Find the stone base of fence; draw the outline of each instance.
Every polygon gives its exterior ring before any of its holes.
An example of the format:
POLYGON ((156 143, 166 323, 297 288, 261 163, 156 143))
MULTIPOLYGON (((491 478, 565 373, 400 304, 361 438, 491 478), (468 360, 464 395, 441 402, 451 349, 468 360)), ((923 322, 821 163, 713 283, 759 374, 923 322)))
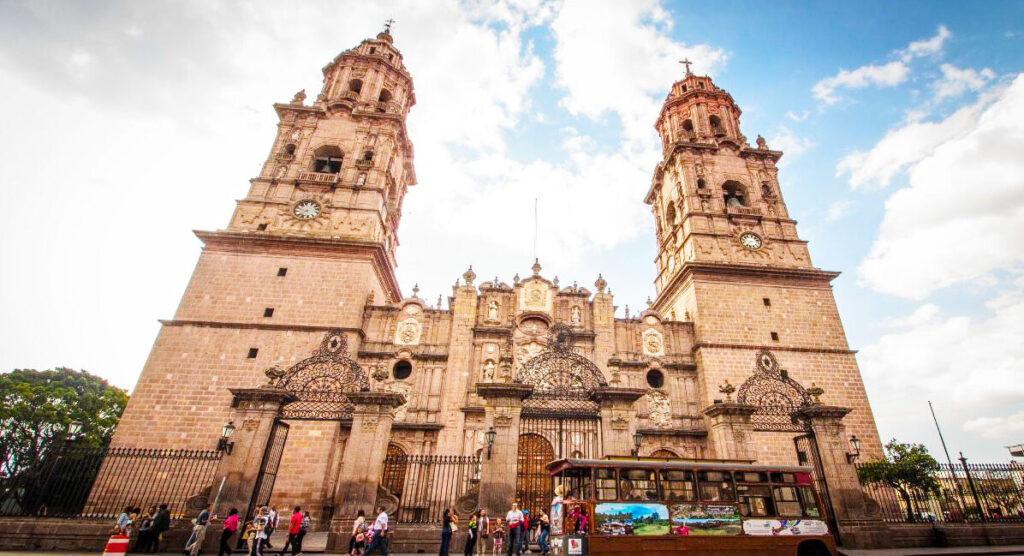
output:
MULTIPOLYGON (((7 517, 0 517, 0 550, 21 551, 102 552, 110 535, 113 521, 108 519, 7 517)), ((192 524, 186 520, 174 520, 169 531, 164 533, 161 551, 180 553, 192 530, 192 524)), ((204 552, 217 551, 217 535, 208 535, 204 552)), ((134 537, 130 546, 134 546, 134 537)))
POLYGON ((1007 523, 956 523, 950 524, 936 523, 896 524, 872 522, 861 524, 844 523, 841 529, 843 546, 850 548, 918 548, 944 546, 999 546, 1024 544, 1024 523, 1017 522, 1007 523))

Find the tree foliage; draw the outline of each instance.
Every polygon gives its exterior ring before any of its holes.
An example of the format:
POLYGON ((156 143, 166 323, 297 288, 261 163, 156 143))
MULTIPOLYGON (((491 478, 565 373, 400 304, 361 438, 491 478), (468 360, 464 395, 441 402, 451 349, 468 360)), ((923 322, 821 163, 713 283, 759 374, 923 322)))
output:
POLYGON ((939 465, 922 444, 899 443, 894 439, 885 445, 886 458, 862 463, 857 470, 860 481, 865 484, 876 483, 887 485, 897 490, 904 500, 909 521, 915 521, 911 493, 916 490, 932 493, 939 493, 940 484, 936 474, 939 469, 939 465))
POLYGON ((59 367, 51 370, 42 371, 17 369, 10 373, 0 374, 0 470, 10 479, 38 468, 50 453, 64 443, 71 423, 76 421, 82 424, 80 435, 75 441, 76 446, 100 447, 108 444, 128 400, 127 392, 88 372, 59 367))

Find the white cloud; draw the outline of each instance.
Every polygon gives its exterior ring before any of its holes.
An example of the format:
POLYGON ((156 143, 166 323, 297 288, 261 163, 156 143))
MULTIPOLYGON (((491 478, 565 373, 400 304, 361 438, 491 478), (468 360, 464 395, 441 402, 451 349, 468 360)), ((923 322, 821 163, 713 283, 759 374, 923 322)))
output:
POLYGON ((946 40, 953 35, 944 25, 939 25, 936 35, 928 39, 924 40, 911 42, 908 47, 900 52, 901 61, 908 62, 915 58, 923 57, 933 55, 940 52, 946 40))
POLYGON ((853 189, 888 186, 893 178, 910 166, 930 156, 942 145, 967 135, 977 124, 981 115, 999 96, 994 93, 982 95, 978 102, 961 108, 949 117, 937 122, 921 121, 927 113, 919 111, 908 111, 904 125, 891 130, 869 151, 857 151, 845 156, 837 165, 836 177, 849 174, 848 182, 853 189))
POLYGON ((838 88, 858 89, 870 86, 883 87, 890 87, 898 85, 906 81, 910 69, 903 61, 894 61, 884 65, 867 65, 851 70, 842 69, 834 76, 820 80, 811 89, 815 97, 829 105, 837 103, 842 99, 835 93, 838 88))
POLYGON ((865 65, 852 70, 841 69, 836 75, 818 81, 812 88, 814 97, 829 105, 837 104, 842 99, 837 93, 837 89, 858 89, 872 86, 880 88, 897 86, 907 81, 910 71, 909 63, 916 58, 937 54, 951 34, 945 26, 939 25, 936 35, 926 40, 911 42, 906 48, 893 53, 898 59, 882 65, 865 65))
POLYGON ((852 206, 853 202, 849 200, 842 200, 831 203, 827 209, 826 215, 826 219, 831 222, 835 222, 838 221, 844 217, 850 207, 852 206))
POLYGON ((979 442, 975 436, 960 431, 976 432, 981 420, 993 415, 1006 415, 1019 410, 1024 394, 1024 381, 1019 380, 1020 369, 1024 367, 1024 345, 1018 337, 1024 328, 1024 290, 1018 288, 1000 294, 986 304, 988 314, 983 316, 943 315, 937 307, 921 306, 909 316, 890 320, 901 325, 899 329, 884 334, 876 341, 860 351, 858 358, 871 398, 876 420, 883 429, 883 438, 891 434, 884 429, 899 429, 905 440, 919 441, 933 438, 934 430, 927 407, 928 400, 934 401, 940 420, 953 427, 947 428, 947 440, 954 446, 992 453, 991 439, 1004 444, 1020 441, 1013 424, 1019 421, 1019 416, 1006 417, 1009 426, 992 430, 989 441, 979 442))
POLYGON ((931 303, 927 303, 920 306, 911 314, 903 317, 889 317, 883 320, 882 324, 887 327, 894 328, 915 327, 932 323, 936 317, 940 314, 941 310, 939 306, 931 303))
POLYGON ((1024 409, 1011 414, 993 417, 978 417, 965 422, 962 428, 968 432, 978 434, 985 438, 993 440, 1010 439, 1006 442, 1015 443, 1024 433, 1024 409))
POLYGON ((792 162, 802 154, 816 145, 814 141, 808 138, 799 136, 794 132, 785 126, 780 126, 774 135, 767 139, 769 147, 775 150, 780 150, 784 152, 784 156, 779 163, 779 167, 784 167, 792 162))
POLYGON ((995 78, 995 74, 990 68, 985 68, 979 71, 970 68, 961 69, 949 64, 942 64, 941 69, 943 76, 932 83, 932 87, 935 92, 935 100, 938 101, 949 98, 957 97, 968 91, 979 91, 990 81, 995 78))
POLYGON ((871 160, 874 152, 890 144, 910 147, 904 158, 886 159, 890 170, 908 166, 909 185, 889 196, 877 238, 858 270, 861 281, 877 291, 914 299, 922 299, 936 290, 955 284, 991 280, 993 272, 1024 267, 1024 212, 1024 130, 1024 77, 1023 73, 1009 85, 932 126, 934 137, 922 132, 919 124, 910 124, 887 135, 864 159, 871 160), (907 136, 928 142, 927 148, 911 145, 907 136))
POLYGON ((785 116, 795 122, 801 122, 805 120, 809 117, 810 113, 809 111, 805 110, 798 114, 795 113, 791 110, 786 112, 785 116))
POLYGON ((687 58, 693 61, 695 72, 711 74, 725 63, 725 52, 706 44, 688 45, 674 41, 667 35, 673 23, 669 13, 656 0, 645 0, 634 2, 566 0, 550 25, 556 41, 554 57, 556 63, 555 83, 566 92, 562 104, 572 113, 598 119, 608 112, 618 115, 622 123, 626 149, 658 150, 657 138, 652 129, 662 102, 674 80, 682 78, 683 72, 677 61, 687 58))

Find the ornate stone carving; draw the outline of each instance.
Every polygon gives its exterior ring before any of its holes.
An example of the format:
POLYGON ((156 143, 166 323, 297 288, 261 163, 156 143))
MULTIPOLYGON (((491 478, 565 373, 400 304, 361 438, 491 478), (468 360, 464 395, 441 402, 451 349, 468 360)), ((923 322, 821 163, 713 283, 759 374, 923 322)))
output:
POLYGON ((281 376, 270 378, 269 385, 294 394, 294 401, 284 406, 281 411, 284 416, 329 419, 349 416, 353 408, 346 394, 369 390, 369 379, 361 367, 348 356, 346 335, 340 330, 331 330, 324 337, 319 348, 310 357, 299 362, 281 376))
POLYGON ((412 384, 405 381, 392 381, 387 385, 386 390, 394 393, 401 394, 405 401, 394 410, 394 417, 395 421, 400 421, 405 420, 410 399, 409 394, 412 388, 412 384))
POLYGON ((379 422, 377 417, 368 417, 363 418, 361 429, 365 432, 376 432, 379 422))
POLYGON ((245 419, 242 424, 241 430, 251 432, 257 430, 259 427, 259 421, 252 419, 245 419))
POLYGON ((493 322, 499 322, 499 304, 497 300, 492 300, 488 303, 487 312, 487 320, 493 322))
POLYGON ((798 420, 794 412, 803 407, 810 405, 812 401, 811 397, 801 385, 792 379, 784 369, 779 368, 777 360, 773 353, 767 350, 760 350, 755 358, 755 372, 737 389, 737 403, 756 407, 756 412, 752 419, 756 430, 783 431, 799 432, 805 430, 806 425, 798 420))
POLYGON ((493 360, 488 360, 484 363, 482 373, 482 377, 485 382, 493 382, 495 377, 496 365, 493 360))
POLYGON ((573 305, 570 309, 570 322, 577 325, 582 323, 582 312, 579 306, 573 305))
POLYGON ((644 331, 642 335, 643 345, 643 352, 648 355, 659 356, 664 354, 663 335, 655 329, 651 328, 644 331))
POLYGON ((629 421, 625 418, 621 417, 616 417, 610 420, 610 425, 613 430, 627 430, 629 425, 629 421))
POLYGON ((646 395, 647 400, 648 416, 649 422, 652 427, 667 429, 672 427, 671 406, 669 396, 663 392, 656 390, 650 390, 646 395))
POLYGON ((422 328, 420 322, 414 318, 408 318, 400 323, 397 327, 394 342, 397 345, 418 345, 422 328))

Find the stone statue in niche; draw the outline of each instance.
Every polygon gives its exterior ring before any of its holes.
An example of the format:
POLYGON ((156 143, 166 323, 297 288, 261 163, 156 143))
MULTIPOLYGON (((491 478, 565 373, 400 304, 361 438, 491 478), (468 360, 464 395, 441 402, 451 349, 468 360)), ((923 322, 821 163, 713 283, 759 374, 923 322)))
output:
POLYGON ((499 303, 495 300, 489 301, 487 312, 487 321, 499 321, 499 303))
POLYGON ((496 368, 496 365, 493 360, 487 360, 483 366, 483 380, 486 382, 493 382, 496 368))
POLYGON ((579 307, 574 305, 570 310, 570 322, 573 324, 580 324, 582 321, 581 311, 579 307))

